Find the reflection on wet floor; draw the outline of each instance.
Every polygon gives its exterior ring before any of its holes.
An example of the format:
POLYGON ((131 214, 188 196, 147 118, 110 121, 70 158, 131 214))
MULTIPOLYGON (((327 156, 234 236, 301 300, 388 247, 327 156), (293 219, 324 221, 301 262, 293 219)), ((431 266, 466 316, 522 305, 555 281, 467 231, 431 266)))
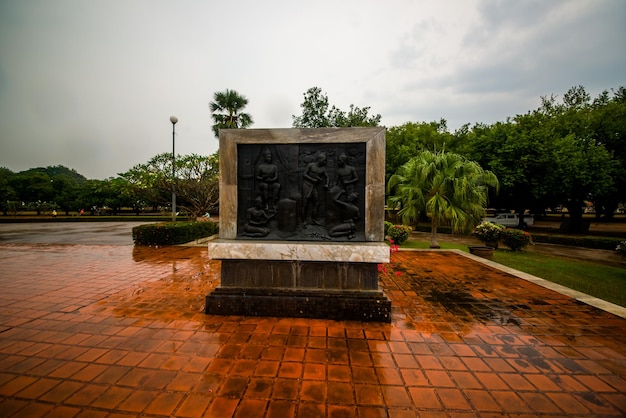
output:
POLYGON ((496 270, 452 252, 400 252, 392 254, 392 262, 381 271, 381 285, 393 303, 392 324, 307 319, 204 315, 204 296, 219 284, 219 262, 209 260, 205 248, 175 247, 0 245, 0 410, 3 416, 105 416, 110 413, 151 416, 304 416, 360 417, 475 416, 623 416, 626 412, 626 320, 496 270))

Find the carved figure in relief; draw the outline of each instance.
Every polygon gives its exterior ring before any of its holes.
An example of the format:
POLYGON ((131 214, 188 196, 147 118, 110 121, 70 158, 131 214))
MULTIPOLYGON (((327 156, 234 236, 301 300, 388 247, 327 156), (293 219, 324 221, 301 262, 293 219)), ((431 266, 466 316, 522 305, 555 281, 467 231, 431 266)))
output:
POLYGON ((265 210, 276 211, 276 202, 278 201, 280 189, 280 184, 278 181, 278 167, 272 162, 273 158, 270 150, 266 149, 264 152, 264 161, 258 165, 256 172, 256 179, 260 182, 259 186, 263 201, 261 202, 265 210))
POLYGON ((326 170, 327 159, 325 152, 320 152, 316 160, 308 164, 303 172, 302 195, 303 200, 302 215, 303 224, 306 228, 307 223, 316 223, 320 202, 320 195, 321 189, 328 189, 329 183, 329 179, 326 170))
POLYGON ((333 201, 342 209, 342 222, 329 230, 329 236, 334 237, 346 236, 350 239, 355 237, 356 226, 355 221, 359 220, 360 214, 359 208, 358 208, 355 203, 358 199, 359 195, 355 192, 348 193, 346 196, 345 201, 339 199, 344 192, 340 191, 333 196, 333 201))
POLYGON ((267 225, 269 221, 274 215, 268 215, 263 208, 263 199, 259 196, 254 201, 255 205, 246 211, 246 222, 243 235, 253 237, 266 237, 271 231, 267 225))
POLYGON ((353 166, 347 164, 347 156, 345 153, 341 153, 338 158, 335 182, 335 186, 337 186, 346 192, 346 195, 348 195, 354 191, 355 184, 358 180, 358 176, 356 170, 353 166))

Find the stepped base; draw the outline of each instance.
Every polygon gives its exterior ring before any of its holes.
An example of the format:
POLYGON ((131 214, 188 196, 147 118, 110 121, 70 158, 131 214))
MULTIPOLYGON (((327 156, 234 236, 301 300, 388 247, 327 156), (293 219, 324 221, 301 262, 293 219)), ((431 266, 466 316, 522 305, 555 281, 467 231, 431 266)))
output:
POLYGON ((206 296, 206 314, 263 316, 312 318, 365 321, 391 322, 391 302, 382 291, 344 291, 273 289, 220 287, 216 289, 210 294, 206 296))

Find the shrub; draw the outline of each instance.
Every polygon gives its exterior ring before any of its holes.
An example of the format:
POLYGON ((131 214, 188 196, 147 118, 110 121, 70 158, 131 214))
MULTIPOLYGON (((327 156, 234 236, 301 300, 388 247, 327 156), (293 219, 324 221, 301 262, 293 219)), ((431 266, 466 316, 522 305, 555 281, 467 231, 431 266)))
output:
POLYGON ((389 231, 389 228, 393 226, 394 225, 393 223, 388 221, 384 221, 384 235, 387 236, 389 231))
POLYGON ((399 245, 408 239, 411 228, 407 226, 403 225, 391 225, 388 229, 388 234, 395 244, 399 245))
POLYGON ((622 257, 626 258, 626 240, 625 240, 623 241, 622 241, 617 245, 616 250, 622 257))
POLYGON ((132 234, 135 245, 176 245, 185 243, 215 234, 219 231, 218 223, 214 222, 166 222, 164 223, 141 225, 133 228, 132 234))
POLYGON ((473 235, 477 237, 481 241, 485 243, 490 242, 498 242, 501 236, 501 232, 504 230, 504 226, 489 222, 483 222, 475 228, 473 235))
POLYGON ((532 237, 528 232, 517 229, 509 228, 505 228, 500 234, 502 242, 507 246, 513 251, 517 251, 530 244, 532 244, 532 237))

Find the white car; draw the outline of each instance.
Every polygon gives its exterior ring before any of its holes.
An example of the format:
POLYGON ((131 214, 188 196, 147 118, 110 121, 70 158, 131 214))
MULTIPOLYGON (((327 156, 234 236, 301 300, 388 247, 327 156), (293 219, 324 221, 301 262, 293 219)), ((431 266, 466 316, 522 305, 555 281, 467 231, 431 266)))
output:
MULTIPOLYGON (((518 227, 519 223, 519 215, 516 213, 499 213, 492 217, 483 218, 483 221, 490 222, 508 227, 518 227)), ((534 224, 534 219, 532 215, 524 215, 522 227, 525 228, 534 224)))

